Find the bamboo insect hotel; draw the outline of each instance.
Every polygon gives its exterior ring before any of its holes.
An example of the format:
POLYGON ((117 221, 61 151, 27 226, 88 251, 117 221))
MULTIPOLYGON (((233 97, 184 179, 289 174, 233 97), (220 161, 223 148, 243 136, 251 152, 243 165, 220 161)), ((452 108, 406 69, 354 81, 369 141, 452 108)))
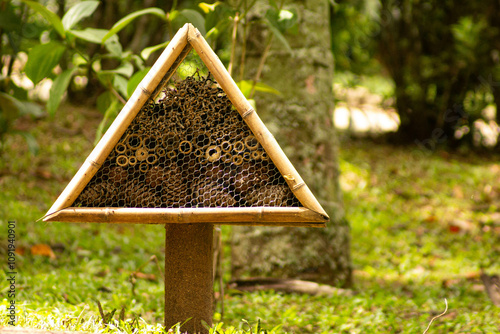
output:
POLYGON ((202 323, 212 324, 213 268, 213 224, 323 227, 329 218, 250 104, 241 92, 219 59, 196 28, 189 23, 178 31, 152 68, 142 81, 108 130, 45 216, 44 221, 164 224, 166 229, 165 270, 165 322, 166 329, 191 318, 181 329, 190 333, 209 333, 202 323))

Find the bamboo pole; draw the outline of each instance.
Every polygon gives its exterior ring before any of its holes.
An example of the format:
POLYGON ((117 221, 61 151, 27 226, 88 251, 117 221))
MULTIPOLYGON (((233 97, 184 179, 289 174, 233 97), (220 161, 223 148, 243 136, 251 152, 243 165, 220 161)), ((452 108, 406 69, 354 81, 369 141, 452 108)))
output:
POLYGON ((188 34, 187 40, 193 47, 240 114, 255 136, 286 180, 290 188, 302 205, 323 216, 326 221, 330 219, 319 203, 286 156, 274 137, 266 127, 245 97, 241 92, 232 78, 229 74, 220 60, 210 47, 199 31, 189 23, 188 34))
POLYGON ((255 207, 233 208, 171 208, 167 209, 159 208, 118 208, 110 207, 108 208, 68 208, 54 213, 43 220, 48 221, 81 222, 114 223, 166 224, 206 223, 232 225, 283 226, 308 227, 324 227, 326 220, 324 216, 306 208, 300 207, 255 207))
POLYGON ((168 81, 182 61, 192 48, 187 42, 187 32, 190 25, 186 24, 177 33, 148 73, 135 90, 133 94, 102 138, 67 186, 47 213, 49 215, 57 211, 70 206, 93 177, 142 107, 150 98, 154 99, 161 90, 163 85, 168 81))

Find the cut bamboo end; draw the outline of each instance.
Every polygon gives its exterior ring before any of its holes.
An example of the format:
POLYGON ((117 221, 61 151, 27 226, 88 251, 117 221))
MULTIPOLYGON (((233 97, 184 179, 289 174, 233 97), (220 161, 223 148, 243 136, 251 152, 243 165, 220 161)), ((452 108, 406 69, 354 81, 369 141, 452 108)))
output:
POLYGON ((274 137, 269 131, 251 105, 241 92, 232 78, 218 57, 210 47, 199 31, 189 23, 188 36, 188 41, 193 47, 221 87, 260 143, 283 176, 294 194, 304 207, 316 212, 329 220, 329 217, 286 156, 274 137))
POLYGON ((311 210, 300 207, 250 207, 248 208, 175 208, 171 209, 151 208, 68 208, 54 213, 44 218, 44 221, 113 223, 165 224, 176 223, 186 224, 195 223, 207 223, 229 225, 276 226, 319 227, 324 227, 327 218, 311 210))

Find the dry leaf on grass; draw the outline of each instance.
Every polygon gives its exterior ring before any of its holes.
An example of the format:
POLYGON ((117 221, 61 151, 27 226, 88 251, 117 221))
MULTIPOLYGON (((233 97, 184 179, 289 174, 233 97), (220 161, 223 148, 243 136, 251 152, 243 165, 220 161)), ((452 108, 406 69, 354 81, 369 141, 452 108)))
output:
POLYGON ((155 275, 153 274, 148 274, 140 272, 134 272, 133 274, 136 278, 148 280, 152 281, 156 281, 157 279, 155 275))
POLYGON ((15 253, 22 256, 23 255, 25 254, 26 250, 26 248, 22 246, 20 246, 16 248, 15 253))
POLYGON ((38 245, 33 245, 31 248, 31 254, 34 255, 44 256, 48 257, 52 259, 55 259, 56 257, 52 249, 49 245, 45 244, 36 244, 38 245))

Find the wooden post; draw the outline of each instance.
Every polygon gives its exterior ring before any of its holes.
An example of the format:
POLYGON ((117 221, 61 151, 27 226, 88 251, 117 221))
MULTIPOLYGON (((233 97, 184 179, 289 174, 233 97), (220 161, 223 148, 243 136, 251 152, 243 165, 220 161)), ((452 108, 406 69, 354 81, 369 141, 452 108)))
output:
POLYGON ((213 224, 166 224, 165 267, 165 326, 167 330, 177 323, 183 323, 190 318, 181 328, 182 333, 186 332, 190 334, 199 333, 205 334, 209 332, 202 324, 202 320, 210 326, 212 325, 213 300, 213 224))

